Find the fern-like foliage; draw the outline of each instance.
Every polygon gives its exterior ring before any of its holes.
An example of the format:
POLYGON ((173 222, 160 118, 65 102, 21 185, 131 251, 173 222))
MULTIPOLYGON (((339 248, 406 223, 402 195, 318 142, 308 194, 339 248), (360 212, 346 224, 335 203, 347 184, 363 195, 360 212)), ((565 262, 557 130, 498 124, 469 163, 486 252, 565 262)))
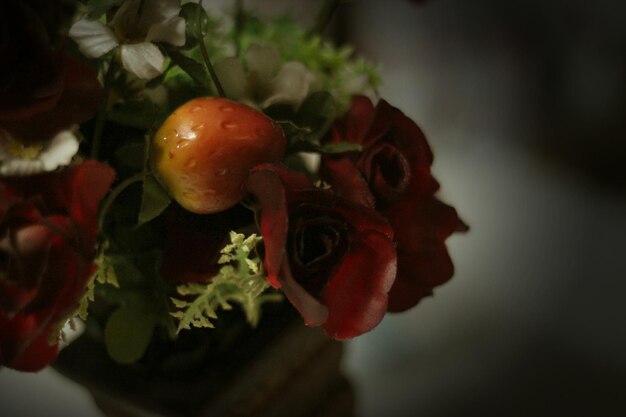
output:
POLYGON ((256 245, 263 239, 254 234, 248 237, 231 231, 230 236, 231 242, 221 250, 221 256, 218 262, 223 265, 217 275, 207 284, 190 283, 178 286, 177 291, 181 298, 171 298, 172 302, 178 310, 171 313, 179 322, 177 332, 194 327, 214 328, 213 320, 217 318, 217 309, 230 310, 233 304, 238 304, 242 309, 249 324, 256 327, 260 319, 263 303, 283 300, 280 293, 264 293, 269 286, 266 280, 261 260, 255 250, 256 245))
POLYGON ((89 303, 94 301, 95 295, 95 287, 96 283, 113 285, 115 287, 119 287, 119 283, 114 268, 113 263, 109 257, 105 256, 105 251, 108 246, 107 242, 104 242, 101 246, 100 250, 94 261, 96 268, 94 275, 89 280, 85 291, 75 315, 83 320, 87 320, 89 303))

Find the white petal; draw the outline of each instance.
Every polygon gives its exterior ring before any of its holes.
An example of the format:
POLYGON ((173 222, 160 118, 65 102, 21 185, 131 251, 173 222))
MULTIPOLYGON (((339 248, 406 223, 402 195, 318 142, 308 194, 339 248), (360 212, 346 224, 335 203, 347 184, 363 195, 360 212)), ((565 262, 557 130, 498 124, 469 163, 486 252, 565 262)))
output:
POLYGON ((68 165, 79 150, 79 142, 78 140, 72 131, 67 130, 59 133, 55 136, 41 153, 39 157, 43 164, 44 170, 51 171, 60 166, 68 165))
POLYGON ((25 176, 52 171, 61 166, 69 164, 79 148, 79 143, 76 137, 72 131, 67 130, 61 132, 56 135, 47 143, 42 151, 34 158, 27 158, 16 156, 5 146, 6 142, 0 140, 0 175, 5 176, 25 176))
POLYGON ((33 160, 21 159, 15 159, 3 163, 0 167, 0 176, 27 176, 32 175, 43 172, 44 170, 42 161, 37 159, 33 160))
POLYGON ((296 61, 284 64, 271 85, 270 95, 263 102, 261 106, 266 107, 276 103, 284 103, 291 104, 298 107, 310 92, 317 81, 317 77, 301 63, 296 61))
POLYGON ((218 78, 226 94, 226 96, 232 99, 239 100, 246 96, 247 88, 247 77, 240 61, 235 58, 226 58, 215 65, 215 70, 218 78))
POLYGON ((168 98, 169 96, 167 88, 161 84, 153 88, 146 88, 140 92, 140 96, 146 97, 151 101, 158 106, 166 107, 168 103, 168 98))
POLYGON ((124 68, 138 77, 144 79, 151 79, 161 74, 164 63, 164 57, 158 47, 152 43, 146 42, 141 43, 122 45, 121 50, 121 58, 124 68))
POLYGON ((100 22, 92 20, 82 19, 73 24, 69 32, 69 36, 77 43, 80 51, 89 58, 96 58, 101 56, 118 46, 117 40, 112 30, 100 22))
MULTIPOLYGON (((144 36, 149 26, 145 26, 141 20, 136 17, 138 13, 141 0, 125 0, 116 12, 113 18, 110 22, 110 24, 121 37, 134 38, 139 34, 144 36)), ((148 5, 146 4, 144 8, 148 5)))
POLYGON ((340 91, 346 95, 350 95, 363 94, 366 90, 370 84, 370 80, 368 75, 345 71, 339 75, 339 76, 342 81, 340 85, 340 91))
POLYGON ((175 46, 183 46, 186 40, 185 33, 185 19, 179 16, 175 16, 162 22, 157 23, 151 26, 146 37, 146 41, 151 42, 160 42, 158 41, 166 42, 175 46))
POLYGON ((181 9, 180 4, 180 0, 144 0, 144 4, 141 5, 141 0, 125 0, 121 7, 119 8, 111 22, 117 33, 122 33, 124 37, 135 39, 141 39, 145 37, 152 26, 179 15, 181 9), (141 15, 138 17, 140 5, 142 6, 141 15))
POLYGON ((142 15, 142 20, 147 24, 152 25, 163 21, 173 17, 178 16, 181 10, 181 0, 153 0, 147 1, 145 0, 144 9, 142 15))
POLYGON ((244 59, 249 70, 252 76, 256 78, 255 82, 262 84, 269 84, 274 76, 278 73, 281 63, 281 59, 279 51, 273 47, 264 47, 253 43, 247 50, 244 56, 244 59))

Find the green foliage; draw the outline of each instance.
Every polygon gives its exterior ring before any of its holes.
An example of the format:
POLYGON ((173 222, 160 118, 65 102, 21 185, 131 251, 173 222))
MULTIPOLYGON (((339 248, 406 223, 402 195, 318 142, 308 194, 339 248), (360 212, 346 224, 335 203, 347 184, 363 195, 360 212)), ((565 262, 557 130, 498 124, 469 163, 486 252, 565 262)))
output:
POLYGON ((87 320, 89 303, 95 301, 95 289, 96 283, 103 284, 107 284, 117 288, 119 287, 119 282, 112 263, 111 260, 104 255, 104 249, 108 246, 106 242, 101 244, 99 254, 94 260, 96 270, 94 274, 88 282, 86 291, 82 298, 78 309, 75 315, 83 320, 87 320))
POLYGON ((186 23, 186 40, 194 40, 207 35, 209 24, 209 17, 203 7, 198 3, 188 3, 183 5, 180 14, 180 16, 184 18, 186 23))
POLYGON ((336 46, 317 35, 311 36, 308 31, 296 24, 291 17, 285 16, 275 18, 265 22, 254 16, 249 15, 245 17, 241 38, 241 46, 244 51, 252 44, 271 45, 278 48, 284 62, 293 61, 301 62, 321 78, 323 90, 330 92, 335 99, 339 114, 347 109, 352 95, 376 91, 381 81, 378 68, 373 64, 362 58, 355 58, 353 48, 349 46, 336 46))
POLYGON ((143 130, 148 130, 153 128, 156 122, 165 117, 156 104, 147 97, 119 101, 107 114, 109 120, 122 125, 143 130))
POLYGON ((199 85, 207 89, 208 90, 211 86, 210 78, 203 64, 196 60, 187 56, 182 53, 175 50, 176 49, 170 48, 168 53, 173 63, 177 65, 182 70, 199 85))
POLYGON ((148 222, 159 216, 169 205, 171 202, 171 198, 167 192, 153 175, 146 175, 143 182, 143 191, 141 205, 138 216, 138 226, 148 222))
POLYGON ((109 354, 115 361, 126 364, 135 362, 142 356, 150 342, 159 317, 156 315, 150 298, 136 293, 133 298, 119 308, 110 315, 104 331, 106 348, 109 354))
MULTIPOLYGON (((100 224, 101 245, 95 261, 97 269, 88 286, 76 315, 85 319, 91 301, 104 301, 104 309, 92 309, 91 315, 105 323, 105 343, 112 358, 123 363, 132 363, 142 356, 156 328, 162 325, 170 334, 194 327, 212 327, 219 311, 240 307, 251 326, 258 324, 263 303, 282 299, 281 294, 270 291, 256 247, 262 238, 231 233, 231 243, 222 250, 220 272, 207 284, 192 283, 176 287, 176 297, 169 299, 174 288, 160 278, 160 264, 165 237, 162 214, 171 202, 171 198, 152 173, 147 162, 151 132, 177 107, 193 97, 212 95, 213 85, 202 52, 214 63, 237 52, 240 59, 252 43, 276 47, 280 53, 281 64, 291 61, 301 62, 320 79, 322 91, 309 94, 299 107, 277 104, 264 110, 282 126, 288 139, 288 154, 284 161, 289 166, 307 172, 300 152, 337 153, 360 151, 359 145, 347 143, 327 144, 323 141, 333 122, 347 107, 351 95, 375 90, 380 80, 376 67, 362 59, 355 58, 352 48, 336 46, 318 36, 312 36, 286 16, 265 21, 246 14, 229 33, 221 18, 210 15, 197 3, 183 1, 181 16, 186 19, 186 45, 179 47, 159 42, 159 47, 166 55, 167 68, 163 74, 149 81, 139 80, 122 70, 112 72, 100 157, 115 166, 119 181, 102 205, 100 224), (170 312, 172 302, 177 311, 170 312)), ((103 18, 124 0, 85 0, 80 11, 87 11, 90 18, 103 18)), ((98 60, 103 69, 114 54, 110 53, 98 60)), ((88 125, 83 131, 87 135, 91 132, 88 125)))
POLYGON ((231 310, 233 303, 239 305, 245 314, 248 322, 253 326, 257 326, 261 313, 261 307, 263 303, 273 301, 280 301, 283 297, 278 293, 262 294, 270 287, 266 281, 261 260, 255 250, 256 246, 262 239, 254 234, 246 238, 243 234, 230 233, 231 243, 222 249, 219 263, 224 265, 209 284, 198 284, 194 283, 182 285, 176 289, 181 298, 172 298, 173 305, 179 310, 170 314, 179 320, 178 331, 195 327, 214 327, 212 320, 217 319, 217 309, 231 310))
POLYGON ((88 0, 86 5, 89 11, 88 16, 91 19, 97 19, 109 10, 113 8, 122 4, 124 0, 88 0))
POLYGON ((337 114, 336 100, 327 92, 318 92, 308 96, 297 111, 287 105, 274 105, 266 109, 266 113, 281 125, 288 141, 287 155, 291 155, 300 152, 324 153, 329 154, 360 151, 362 147, 358 144, 345 142, 333 144, 321 144, 323 138, 327 133, 337 114))

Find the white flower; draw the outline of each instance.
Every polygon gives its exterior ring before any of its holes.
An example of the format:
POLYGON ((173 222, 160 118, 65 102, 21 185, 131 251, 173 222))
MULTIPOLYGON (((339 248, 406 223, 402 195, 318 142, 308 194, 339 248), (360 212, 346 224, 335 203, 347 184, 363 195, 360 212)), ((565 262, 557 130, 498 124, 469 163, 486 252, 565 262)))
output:
POLYGON ((185 45, 185 20, 178 15, 181 9, 180 0, 142 0, 126 0, 117 11, 110 23, 110 27, 98 21, 82 19, 73 24, 69 32, 70 37, 76 41, 82 53, 91 58, 97 58, 119 46, 122 64, 125 69, 143 79, 151 79, 161 74, 163 70, 164 58, 163 54, 154 42, 164 42, 177 46, 185 45))
POLYGON ((227 58, 216 65, 216 71, 227 96, 236 100, 250 103, 265 108, 273 104, 280 103, 288 104, 298 108, 307 96, 321 88, 321 78, 300 62, 292 61, 281 64, 280 54, 276 48, 251 45, 244 55, 245 69, 241 61, 235 58, 227 58))
POLYGON ((69 164, 78 151, 79 147, 79 142, 74 133, 70 130, 61 131, 45 144, 40 144, 28 147, 23 145, 15 139, 7 132, 0 130, 0 176, 25 176, 52 171, 58 168, 69 164))

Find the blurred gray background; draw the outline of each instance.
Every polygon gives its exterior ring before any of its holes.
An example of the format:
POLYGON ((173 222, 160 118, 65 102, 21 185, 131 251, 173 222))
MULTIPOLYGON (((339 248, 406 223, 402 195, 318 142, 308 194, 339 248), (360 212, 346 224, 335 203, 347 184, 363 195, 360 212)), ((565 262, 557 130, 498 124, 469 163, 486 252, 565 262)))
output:
POLYGON ((409 313, 387 317, 379 328, 350 344, 347 366, 360 390, 359 404, 361 416, 626 416, 626 266, 626 1, 563 1, 432 0, 422 1, 351 1, 346 35, 355 40, 361 53, 381 63, 385 83, 381 95, 405 111, 423 128, 436 153, 433 171, 442 184, 442 198, 454 205, 472 228, 469 234, 451 237, 448 244, 457 269, 455 278, 409 313))
MULTIPOLYGON (((447 241, 457 270, 455 278, 410 312, 386 317, 380 327, 348 344, 345 368, 357 391, 357 412, 360 417, 539 416, 626 416, 626 266, 626 1, 533 0, 425 0, 356 0, 343 3, 330 31, 338 40, 355 42, 359 53, 381 64, 383 80, 381 95, 421 125, 435 152, 433 171, 442 185, 441 199, 455 206, 472 230, 447 241)), ((13 400, 25 404, 24 415, 99 415, 84 392, 48 370, 36 375, 18 374, 3 369, 0 373, 0 398, 10 385, 13 400)), ((250 7, 290 11, 308 21, 319 1, 305 0, 305 8, 292 2, 245 1, 250 7)))

